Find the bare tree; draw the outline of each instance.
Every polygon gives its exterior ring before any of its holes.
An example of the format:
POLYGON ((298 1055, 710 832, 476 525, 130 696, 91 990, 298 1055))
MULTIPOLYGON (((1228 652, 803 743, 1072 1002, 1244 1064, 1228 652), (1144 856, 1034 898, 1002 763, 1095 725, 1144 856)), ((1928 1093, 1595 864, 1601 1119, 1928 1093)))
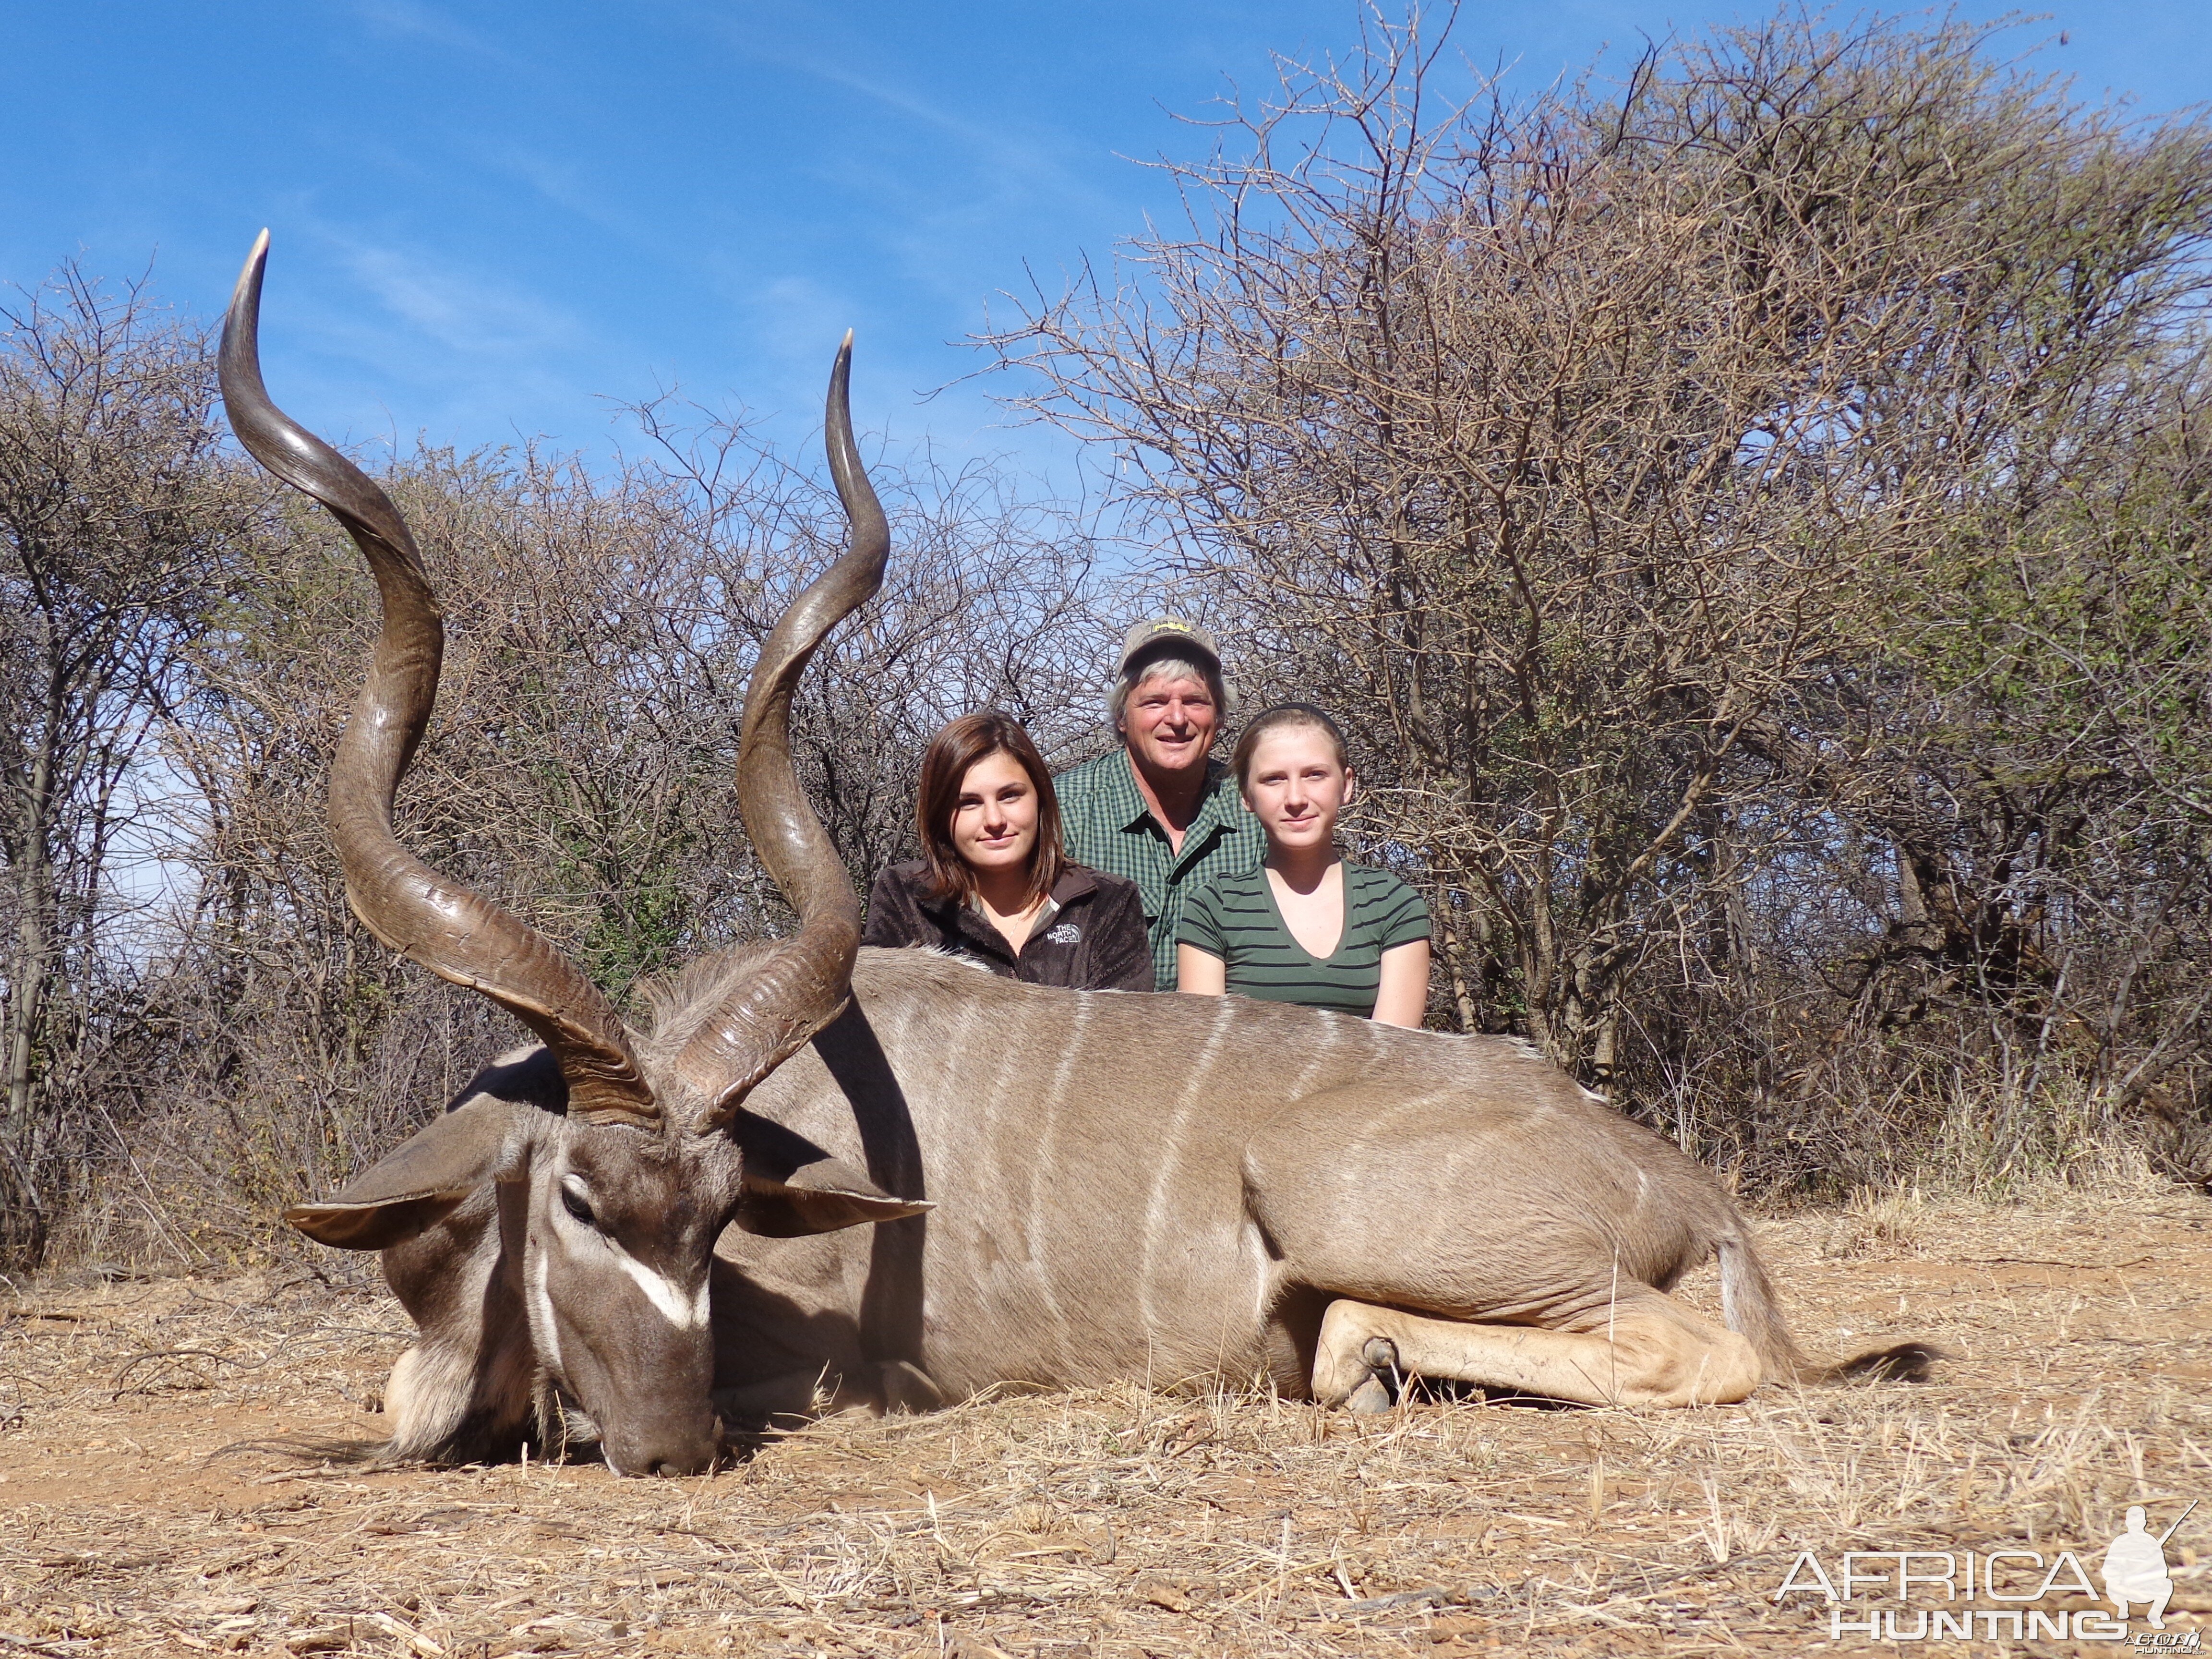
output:
MULTIPOLYGON (((1028 725, 1048 758, 1075 757, 1099 726, 1099 692, 1115 629, 1092 538, 1073 514, 1057 502, 1024 501, 1003 473, 979 463, 950 473, 923 455, 904 467, 874 461, 902 553, 881 592, 817 656, 795 713, 794 753, 811 793, 850 867, 868 875, 913 851, 913 787, 923 745, 939 726, 975 708, 1002 707, 1028 725)), ((665 402, 634 409, 661 479, 682 490, 683 514, 675 532, 726 606, 745 665, 787 600, 839 547, 842 522, 826 484, 759 447, 738 422, 665 402)), ((717 670, 702 659, 696 672, 713 679, 717 670)))
POLYGON ((149 738, 177 692, 184 649, 212 620, 222 590, 217 575, 242 514, 243 484, 216 455, 212 374, 198 333, 161 315, 137 285, 111 291, 66 265, 44 287, 0 309, 0 686, 12 718, 0 730, 0 855, 6 859, 9 936, 5 957, 5 1107, 0 1123, 0 1258, 36 1261, 46 1231, 41 1194, 72 1146, 68 1078, 55 1072, 105 1016, 97 996, 107 926, 118 914, 112 866, 134 813, 131 774, 149 757, 149 738))
MULTIPOLYGON (((1717 1051, 1725 1009, 1773 1008, 1776 1049, 1741 1073, 1722 1152, 1746 1150, 1783 1073, 1809 1079, 1802 1015, 1830 1054, 1852 1016, 1825 984, 1817 1012, 1774 977, 1815 946, 1933 927, 1941 905, 1915 807, 1933 792, 1935 659, 1968 570, 2136 441, 2144 409, 2192 372, 2172 344, 2204 300, 2212 159, 2202 124, 2135 125, 1993 60, 1978 26, 1874 24, 1838 33, 1801 16, 1654 52, 1617 88, 1590 80, 1520 99, 1455 75, 1444 36, 1416 13, 1402 24, 1376 18, 1345 58, 1288 64, 1273 97, 1228 109, 1210 160, 1169 167, 1183 189, 1188 228, 1149 234, 988 339, 1001 366, 1030 377, 1012 401, 1112 449, 1125 507, 1159 539, 1162 578, 1201 587, 1246 653, 1246 680, 1316 696, 1348 717, 1363 750, 1370 850, 1428 884, 1450 1020, 1467 1029, 1523 1029, 1591 1083, 1656 1104, 1717 1051)), ((2019 950, 1963 921, 1964 952, 1984 984, 2019 950)), ((2003 890, 2016 862, 1977 858, 1980 876, 2003 890)))

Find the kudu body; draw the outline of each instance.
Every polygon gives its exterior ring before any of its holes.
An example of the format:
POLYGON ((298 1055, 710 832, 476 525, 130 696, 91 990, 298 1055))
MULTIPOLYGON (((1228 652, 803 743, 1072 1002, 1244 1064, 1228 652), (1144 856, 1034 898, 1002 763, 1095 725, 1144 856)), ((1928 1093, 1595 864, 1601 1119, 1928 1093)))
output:
MULTIPOLYGON (((934 1403, 1004 1382, 1249 1381, 1366 1410, 1389 1402, 1382 1376, 1411 1372, 1572 1401, 1665 1405, 1730 1401, 1803 1369, 1738 1212, 1707 1172, 1510 1039, 1441 1036, 1247 1000, 1060 991, 1013 983, 927 952, 860 951, 854 889, 798 786, 787 749, 789 699, 811 650, 879 584, 889 538, 852 441, 840 351, 825 432, 854 544, 781 620, 757 667, 739 739, 738 803, 758 851, 802 919, 794 939, 711 957, 664 992, 651 1033, 636 1032, 534 931, 416 860, 392 836, 391 800, 431 709, 442 639, 437 611, 405 526, 372 483, 276 410, 262 391, 254 343, 265 235, 242 274, 224 334, 222 384, 233 425, 256 458, 339 515, 376 574, 386 619, 369 677, 333 769, 331 815, 353 906, 380 939, 517 1013, 541 1041, 487 1067, 437 1119, 333 1198, 288 1210, 292 1224, 327 1244, 383 1250, 386 1277, 421 1331, 387 1390, 397 1456, 506 1456, 586 1417, 621 1473, 684 1473, 712 1466, 727 1413, 804 1409, 821 1389, 891 1407, 934 1403), (1719 1253, 1727 1328, 1666 1294, 1680 1275, 1719 1253)), ((1908 1344, 1853 1365, 1910 1373, 1928 1354, 1908 1344)))

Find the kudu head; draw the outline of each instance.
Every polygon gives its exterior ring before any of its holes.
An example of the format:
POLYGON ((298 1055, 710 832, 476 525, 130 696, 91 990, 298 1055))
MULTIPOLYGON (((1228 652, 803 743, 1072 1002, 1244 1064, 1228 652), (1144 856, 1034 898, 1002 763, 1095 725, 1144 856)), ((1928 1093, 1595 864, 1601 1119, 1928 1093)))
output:
POLYGON ((316 1241, 356 1250, 404 1247, 447 1219, 471 1193, 499 1182, 501 1244, 518 1261, 535 1360, 550 1390, 570 1398, 597 1425, 608 1462, 621 1474, 691 1474, 712 1466, 721 1437, 713 1408, 709 1272, 715 1240, 729 1222, 785 1237, 902 1217, 928 1207, 892 1198, 857 1171, 744 1109, 748 1094, 840 1012, 848 1000, 859 934, 859 904, 851 880, 798 783, 787 746, 791 698, 804 666, 825 635, 880 586, 889 529, 857 456, 848 407, 849 335, 832 369, 825 426, 832 474, 852 530, 850 549, 788 606, 761 652, 744 712, 737 764, 738 807, 757 853, 801 919, 796 936, 696 963, 653 1032, 632 1030, 603 994, 533 927, 413 856, 393 835, 392 801, 430 716, 441 668, 443 620, 410 532, 386 495, 351 463, 277 410, 264 392, 258 360, 258 312, 269 238, 264 231, 241 272, 226 320, 220 356, 221 386, 232 428, 261 465, 335 514, 367 560, 380 595, 382 622, 368 672, 331 768, 328 812, 351 908, 378 940, 443 978, 478 992, 529 1026, 544 1048, 486 1072, 457 1104, 331 1199, 290 1207, 286 1220, 316 1241))

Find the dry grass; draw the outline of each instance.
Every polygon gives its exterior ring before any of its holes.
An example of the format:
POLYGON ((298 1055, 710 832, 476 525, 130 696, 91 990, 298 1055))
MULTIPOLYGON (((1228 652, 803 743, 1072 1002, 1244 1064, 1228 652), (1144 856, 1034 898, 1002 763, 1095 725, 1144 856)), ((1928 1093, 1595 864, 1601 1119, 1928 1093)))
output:
MULTIPOLYGON (((1930 1337, 1958 1353, 1933 1385, 1769 1389, 1743 1407, 1665 1414, 1421 1405, 1371 1420, 1249 1396, 1180 1397, 1128 1389, 1003 1399, 915 1419, 836 1418, 769 1444, 733 1473, 677 1482, 619 1481, 594 1466, 381 1473, 306 1462, 266 1444, 283 1436, 361 1439, 405 1322, 374 1283, 291 1277, 26 1286, 0 1328, 0 1653, 606 1653, 1158 1655, 1802 1652, 1826 1644, 1825 1614, 1770 1599, 1796 1550, 2102 1547, 2126 1504, 2212 1497, 2212 1203, 2179 1188, 1993 1207, 1917 1198, 1774 1222, 1766 1234, 1808 1346, 1830 1352, 1902 1334, 1930 1337)), ((2197 1555, 2212 1522, 2175 1538, 2181 1631, 2212 1612, 2197 1555)))

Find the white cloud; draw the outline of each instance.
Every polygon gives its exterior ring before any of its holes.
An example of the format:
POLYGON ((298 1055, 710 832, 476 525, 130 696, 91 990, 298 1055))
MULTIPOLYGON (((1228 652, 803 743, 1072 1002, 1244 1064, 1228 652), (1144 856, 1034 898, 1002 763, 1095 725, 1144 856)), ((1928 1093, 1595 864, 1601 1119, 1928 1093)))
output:
POLYGON ((513 66, 519 60, 485 36, 418 0, 356 0, 354 12, 375 32, 387 35, 412 38, 466 52, 513 66))
POLYGON ((388 310, 449 350, 477 357, 537 355, 553 348, 574 346, 586 331, 571 312, 512 282, 413 252, 367 245, 334 235, 331 240, 343 266, 388 310))

